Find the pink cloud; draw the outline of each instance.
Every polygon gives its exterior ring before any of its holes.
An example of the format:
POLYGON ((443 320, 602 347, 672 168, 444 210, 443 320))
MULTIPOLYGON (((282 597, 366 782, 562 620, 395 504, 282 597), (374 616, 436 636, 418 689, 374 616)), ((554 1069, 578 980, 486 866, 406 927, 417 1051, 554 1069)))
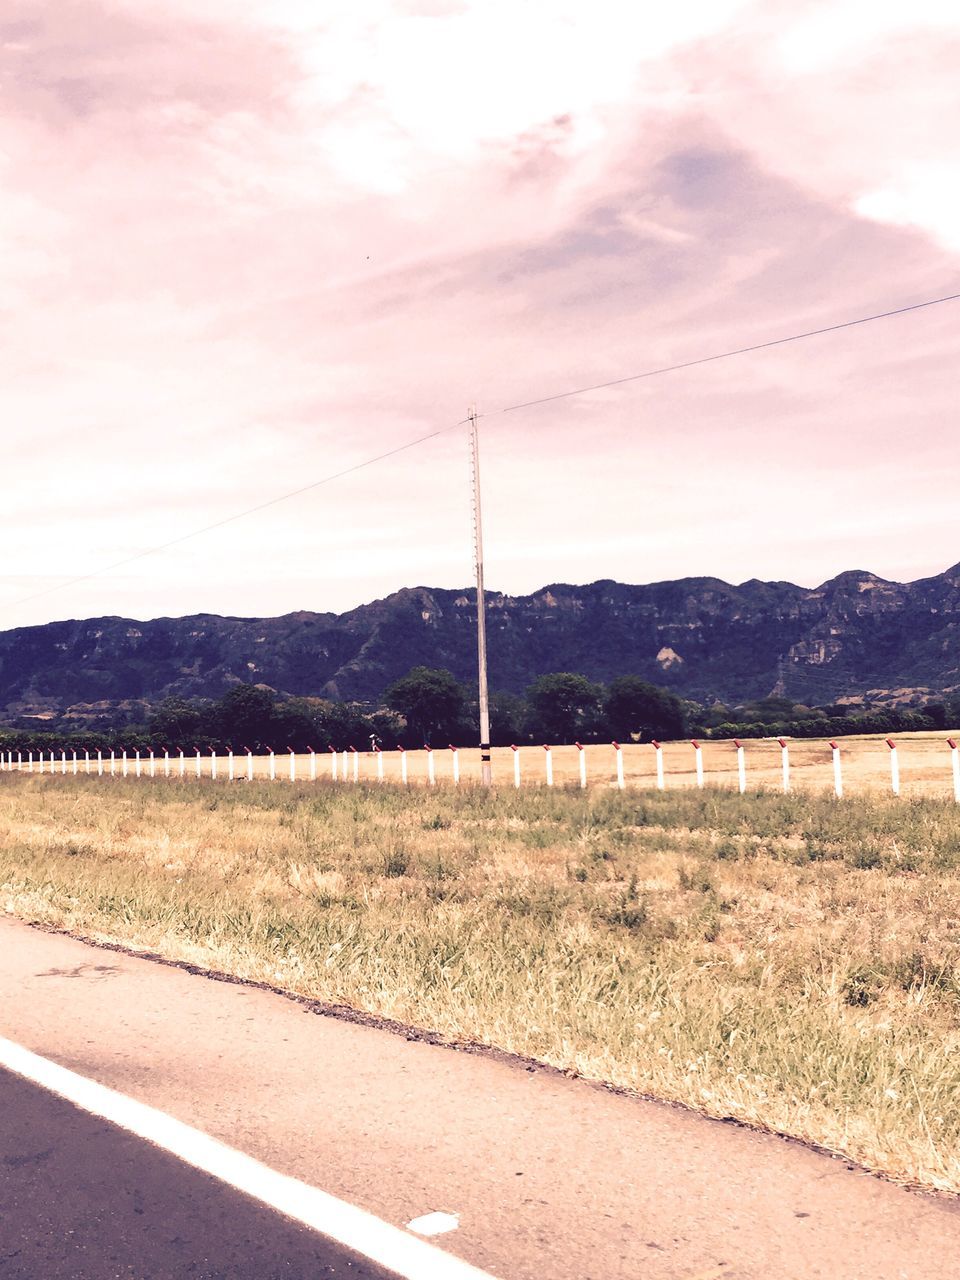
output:
MULTIPOLYGON (((695 573, 817 581, 853 564, 895 577, 930 573, 957 559, 951 457, 957 310, 943 309, 504 416, 498 407, 955 290, 959 258, 937 196, 957 170, 949 124, 959 103, 948 50, 953 28, 878 29, 876 39, 820 52, 794 7, 681 5, 633 45, 607 0, 589 22, 566 0, 540 30, 497 3, 326 8, 323 30, 298 1, 194 5, 11 3, 0 23, 0 402, 12 488, 7 497, 9 564, 0 606, 55 578, 77 575, 458 419, 474 399, 481 406, 491 585, 525 591, 551 580, 615 577, 638 581, 695 573), (468 87, 456 55, 472 46, 484 75, 468 87)), ((139 566, 4 614, 2 626, 70 614, 343 608, 412 581, 461 586, 470 575, 464 447, 452 435, 139 566)))

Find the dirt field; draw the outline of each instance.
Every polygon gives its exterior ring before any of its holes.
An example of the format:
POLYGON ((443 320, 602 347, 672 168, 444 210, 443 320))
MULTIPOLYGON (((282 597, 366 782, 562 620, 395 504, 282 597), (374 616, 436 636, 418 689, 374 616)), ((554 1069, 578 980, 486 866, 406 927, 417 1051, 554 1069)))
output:
MULTIPOLYGON (((954 789, 949 731, 897 735, 901 795, 953 796, 954 789)), ((839 739, 844 794, 889 793, 891 789, 891 753, 882 734, 839 739)), ((831 747, 825 739, 790 739, 789 753, 791 789, 833 791, 834 781, 831 747)), ((775 738, 743 741, 747 789, 782 789, 781 749, 775 738)), ((522 786, 546 784, 546 753, 542 746, 523 746, 516 753, 508 747, 493 750, 494 782, 501 786, 514 786, 515 754, 519 756, 522 786)), ((707 786, 738 787, 737 754, 733 741, 723 740, 702 742, 704 781, 707 786)), ((689 741, 662 744, 665 789, 696 786, 695 750, 689 741)), ((650 745, 629 744, 622 747, 625 785, 656 788, 656 750, 650 745)), ((588 787, 616 787, 616 749, 609 743, 584 748, 588 787)), ((378 756, 368 751, 335 755, 338 781, 378 781, 378 756)), ((580 753, 574 745, 551 748, 554 785, 578 785, 580 780, 580 753)), ((294 756, 293 775, 297 781, 331 778, 334 769, 332 753, 294 756)), ((428 752, 406 752, 407 777, 410 784, 429 784, 428 752)), ((447 748, 432 752, 436 785, 451 785, 454 780, 454 754, 447 748)), ((474 783, 480 780, 479 751, 465 748, 458 751, 460 782, 474 783)), ((381 752, 383 779, 389 782, 401 782, 401 752, 381 752)), ((285 752, 276 754, 272 767, 278 781, 291 780, 291 756, 285 752)), ((268 779, 272 770, 269 756, 256 756, 252 762, 253 778, 268 779)), ((186 755, 183 765, 185 779, 197 777, 197 757, 186 755)), ((247 756, 237 756, 232 763, 235 777, 247 777, 247 756)), ((217 778, 228 778, 230 765, 226 756, 216 758, 217 778)), ((57 754, 53 767, 56 773, 73 771, 72 753, 64 763, 57 754)), ((200 776, 209 777, 214 766, 208 754, 199 760, 200 776)), ((178 778, 181 767, 178 755, 169 759, 169 776, 178 778)), ((165 762, 158 756, 153 767, 157 776, 164 776, 165 762)), ((126 763, 127 776, 134 776, 137 764, 131 754, 126 763)), ((114 775, 122 775, 124 763, 119 755, 113 762, 114 775)), ((149 758, 140 759, 141 776, 150 776, 149 758)), ((110 775, 109 755, 103 762, 104 774, 110 775)), ((81 756, 77 770, 84 772, 87 764, 81 756)), ((94 757, 89 767, 95 774, 99 765, 94 757)), ((47 758, 43 771, 52 768, 47 758)))

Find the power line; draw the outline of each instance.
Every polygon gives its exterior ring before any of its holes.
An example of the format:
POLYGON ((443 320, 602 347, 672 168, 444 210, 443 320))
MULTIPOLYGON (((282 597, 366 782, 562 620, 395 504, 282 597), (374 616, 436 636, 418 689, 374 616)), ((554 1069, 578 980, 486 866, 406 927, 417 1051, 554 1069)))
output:
POLYGON ((636 381, 770 348, 842 330, 950 302, 960 300, 960 294, 951 294, 910 305, 791 335, 667 366, 660 367, 600 383, 564 391, 540 398, 504 407, 495 412, 506 413, 636 381))
MULTIPOLYGON (((336 472, 232 514, 212 523, 88 573, 80 575, 10 602, 2 607, 9 609, 109 573, 300 495, 331 483, 431 440, 470 421, 466 418, 428 433, 336 472)), ((506 406, 480 417, 496 416, 584 394, 759 351, 960 300, 960 293, 954 293, 823 327, 621 377, 603 382, 571 389, 540 398, 506 406)))
POLYGON ((292 498, 331 483, 435 438, 466 423, 470 419, 463 419, 411 440, 373 457, 364 460, 312 482, 281 494, 207 525, 190 531, 166 542, 143 550, 111 564, 52 586, 9 603, 4 608, 12 608, 74 585, 82 583, 173 547, 292 498))

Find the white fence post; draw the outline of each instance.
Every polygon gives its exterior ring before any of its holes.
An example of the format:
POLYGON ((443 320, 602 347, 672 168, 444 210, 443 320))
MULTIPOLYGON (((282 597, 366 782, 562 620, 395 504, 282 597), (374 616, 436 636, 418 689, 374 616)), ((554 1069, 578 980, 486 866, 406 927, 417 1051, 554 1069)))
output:
POLYGON ((135 776, 140 779, 141 776, 141 754, 138 747, 135 751, 135 776))
POLYGON ((164 777, 169 779, 170 773, 170 764, 169 749, 165 747, 164 750, 164 777))
POLYGON ((271 781, 276 780, 276 760, 274 751, 271 747, 269 751, 269 777, 271 781))
POLYGON ((745 791, 746 787, 745 754, 744 749, 740 741, 735 739, 734 743, 737 753, 738 783, 739 791, 742 795, 745 791))
POLYGON ((359 751, 351 745, 350 750, 352 752, 353 764, 353 770, 352 779, 355 784, 359 781, 359 751))
POLYGON ((235 777, 235 768, 234 753, 232 747, 228 749, 227 756, 227 761, 228 781, 233 781, 235 777))
POLYGON ((128 777, 128 758, 126 749, 123 749, 121 755, 121 773, 123 777, 128 777))
POLYGON ((28 752, 28 772, 33 773, 33 754, 32 750, 28 752))
POLYGON ((253 781, 254 774, 253 757, 252 752, 248 747, 246 751, 247 759, 247 778, 248 782, 253 781))
POLYGON ((116 764, 115 749, 111 749, 110 756, 110 776, 114 777, 116 773, 116 764))
POLYGON ((782 737, 777 739, 781 749, 782 789, 784 793, 790 793, 790 770, 788 741, 782 737))
POLYGON ((659 741, 653 739, 652 744, 655 748, 656 756, 656 764, 657 790, 663 790, 665 784, 662 745, 659 741))
POLYGON ((897 748, 893 739, 887 737, 886 742, 890 750, 891 788, 893 795, 900 796, 900 774, 897 748))
POLYGON ((338 779, 338 770, 337 766, 338 760, 337 750, 331 745, 328 749, 331 754, 331 780, 336 783, 338 779))
POLYGON ((625 786, 623 759, 621 745, 615 741, 612 744, 615 750, 616 768, 616 780, 618 788, 622 790, 625 786))
POLYGON ((435 767, 432 747, 426 745, 425 749, 427 753, 428 779, 430 785, 435 785, 435 767))
POLYGON ((553 765, 551 748, 548 744, 544 744, 545 758, 545 776, 546 784, 549 788, 553 786, 553 765))
POLYGON ((450 743, 449 748, 452 754, 452 771, 453 781, 455 785, 459 785, 460 779, 460 769, 458 749, 450 743))
POLYGON ((211 747, 210 751, 211 765, 211 779, 216 781, 218 770, 218 764, 216 751, 211 747))
POLYGON ((65 749, 61 749, 61 774, 66 776, 67 770, 66 753, 65 749))
POLYGON ((289 779, 292 783, 296 781, 296 756, 293 748, 288 745, 289 759, 289 779))
POLYGON ((835 796, 842 799, 843 793, 842 773, 839 744, 835 741, 831 740, 830 745, 832 753, 835 796))
POLYGON ((404 786, 408 784, 408 763, 406 749, 402 746, 398 746, 398 750, 400 754, 401 782, 404 786))
POLYGON ((201 752, 198 746, 195 749, 195 773, 198 780, 202 777, 202 765, 201 752))
POLYGON ((577 742, 575 744, 578 750, 579 779, 581 789, 585 789, 587 785, 587 777, 585 749, 581 743, 577 742))
POLYGON ((348 780, 348 753, 345 748, 341 753, 341 773, 342 781, 345 782, 348 780))
POLYGON ((72 752, 72 771, 75 776, 78 772, 78 762, 77 751, 74 749, 72 752))
POLYGON ((519 747, 512 744, 511 749, 513 753, 514 779, 515 788, 520 788, 521 784, 521 767, 519 747))
POLYGON ((701 744, 695 740, 690 740, 695 752, 695 762, 696 780, 698 788, 703 788, 704 784, 704 774, 701 744))
POLYGON ((186 768, 185 763, 185 753, 181 747, 179 750, 179 776, 182 780, 185 776, 185 772, 186 768))
POLYGON ((98 776, 103 776, 104 769, 103 764, 102 750, 98 748, 97 753, 98 776))
POLYGON ((150 746, 149 751, 149 776, 154 779, 156 775, 156 762, 154 749, 150 746))
POLYGON ((951 752, 952 770, 954 789, 954 795, 956 802, 960 803, 960 754, 956 740, 951 738, 947 740, 951 752))

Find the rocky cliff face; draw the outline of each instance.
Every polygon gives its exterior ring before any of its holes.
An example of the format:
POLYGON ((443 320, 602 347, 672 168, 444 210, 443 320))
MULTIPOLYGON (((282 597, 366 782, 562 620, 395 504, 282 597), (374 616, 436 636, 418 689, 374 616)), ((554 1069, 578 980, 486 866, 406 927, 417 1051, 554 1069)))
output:
MULTIPOLYGON (((960 688, 960 564, 940 575, 908 584, 888 582, 866 572, 847 572, 811 591, 783 582, 750 581, 735 587, 716 579, 696 578, 635 587, 606 580, 580 587, 556 583, 526 598, 489 594, 488 624, 491 688, 518 692, 545 671, 572 670, 604 682, 624 673, 636 674, 699 701, 737 703, 776 692, 806 703, 824 703, 876 693, 904 699, 917 691, 934 695, 960 688)), ((159 700, 165 696, 217 697, 236 681, 262 683, 284 693, 375 701, 390 682, 417 664, 446 667, 466 683, 475 677, 475 614, 473 592, 410 588, 342 615, 301 612, 270 619, 240 619, 208 615, 138 622, 117 618, 61 622, 0 633, 0 703, 7 717, 64 711, 73 706, 159 700)))

